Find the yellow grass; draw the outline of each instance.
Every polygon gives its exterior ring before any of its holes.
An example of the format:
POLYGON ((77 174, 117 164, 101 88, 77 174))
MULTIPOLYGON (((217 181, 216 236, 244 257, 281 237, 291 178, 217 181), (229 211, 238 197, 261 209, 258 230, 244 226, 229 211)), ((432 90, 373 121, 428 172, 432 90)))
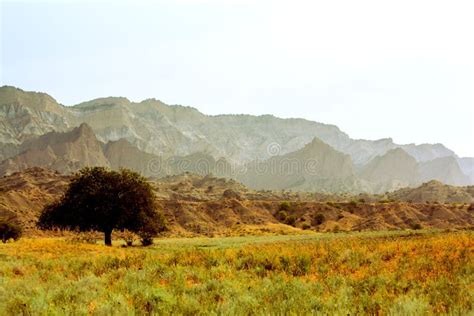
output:
POLYGON ((107 247, 97 244, 73 243, 66 239, 24 239, 17 242, 0 245, 0 314, 144 314, 334 314, 432 314, 443 313, 466 314, 474 312, 474 232, 424 232, 420 234, 405 232, 387 233, 322 234, 219 238, 167 239, 157 240, 155 246, 147 248, 137 247, 107 247))

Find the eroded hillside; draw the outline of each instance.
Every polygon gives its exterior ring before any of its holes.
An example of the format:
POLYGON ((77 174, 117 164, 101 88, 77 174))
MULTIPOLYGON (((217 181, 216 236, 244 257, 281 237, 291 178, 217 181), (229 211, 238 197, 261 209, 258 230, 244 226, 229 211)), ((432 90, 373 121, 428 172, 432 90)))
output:
MULTIPOLYGON (((152 180, 157 197, 157 203, 164 212, 170 227, 169 234, 185 236, 200 235, 222 235, 276 233, 293 233, 305 230, 326 231, 349 230, 371 230, 427 228, 466 228, 474 225, 473 187, 459 188, 449 187, 451 191, 444 191, 437 202, 437 194, 431 193, 429 201, 405 202, 414 195, 413 191, 399 191, 397 195, 398 201, 391 201, 383 196, 343 196, 275 191, 254 191, 233 180, 185 173, 181 175, 152 180)), ((17 215, 29 234, 38 234, 35 225, 42 208, 48 203, 59 197, 66 189, 69 177, 47 169, 34 168, 0 178, 0 210, 13 212, 17 215)))

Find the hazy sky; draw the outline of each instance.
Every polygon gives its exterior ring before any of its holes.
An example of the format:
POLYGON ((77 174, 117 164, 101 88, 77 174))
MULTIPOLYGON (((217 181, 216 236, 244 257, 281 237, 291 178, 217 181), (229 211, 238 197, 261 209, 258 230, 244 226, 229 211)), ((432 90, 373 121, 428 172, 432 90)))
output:
POLYGON ((207 114, 233 113, 272 114, 282 117, 301 117, 321 122, 335 124, 354 138, 374 139, 391 137, 398 143, 443 143, 462 156, 474 156, 474 1, 352 1, 234 1, 212 0, 146 1, 1 1, 1 83, 49 93, 61 103, 69 105, 101 96, 124 96, 134 101, 154 97, 170 104, 190 105, 207 114))

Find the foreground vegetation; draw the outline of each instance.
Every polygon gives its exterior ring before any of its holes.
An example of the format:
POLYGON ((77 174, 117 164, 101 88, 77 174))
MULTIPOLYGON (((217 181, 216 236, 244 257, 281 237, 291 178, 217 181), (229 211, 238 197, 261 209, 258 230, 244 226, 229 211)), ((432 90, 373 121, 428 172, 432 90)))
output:
POLYGON ((474 232, 390 232, 339 234, 314 234, 291 236, 173 239, 157 240, 153 247, 122 247, 116 243, 112 248, 97 244, 74 243, 64 239, 23 239, 15 243, 0 244, 0 314, 141 314, 146 313, 169 314, 346 314, 420 314, 429 313, 468 314, 474 312, 474 232))

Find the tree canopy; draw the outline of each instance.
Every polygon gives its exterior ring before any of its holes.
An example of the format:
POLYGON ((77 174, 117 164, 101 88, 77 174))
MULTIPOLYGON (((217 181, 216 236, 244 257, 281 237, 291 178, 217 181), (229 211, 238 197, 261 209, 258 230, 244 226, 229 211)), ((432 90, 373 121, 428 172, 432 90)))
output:
POLYGON ((111 245, 111 234, 114 229, 122 230, 126 229, 135 232, 143 238, 149 238, 166 229, 163 215, 156 210, 155 195, 149 182, 139 174, 126 169, 115 171, 102 167, 86 167, 74 175, 65 194, 60 199, 45 207, 39 219, 38 226, 44 229, 58 228, 83 231, 104 231, 105 245, 111 245))

